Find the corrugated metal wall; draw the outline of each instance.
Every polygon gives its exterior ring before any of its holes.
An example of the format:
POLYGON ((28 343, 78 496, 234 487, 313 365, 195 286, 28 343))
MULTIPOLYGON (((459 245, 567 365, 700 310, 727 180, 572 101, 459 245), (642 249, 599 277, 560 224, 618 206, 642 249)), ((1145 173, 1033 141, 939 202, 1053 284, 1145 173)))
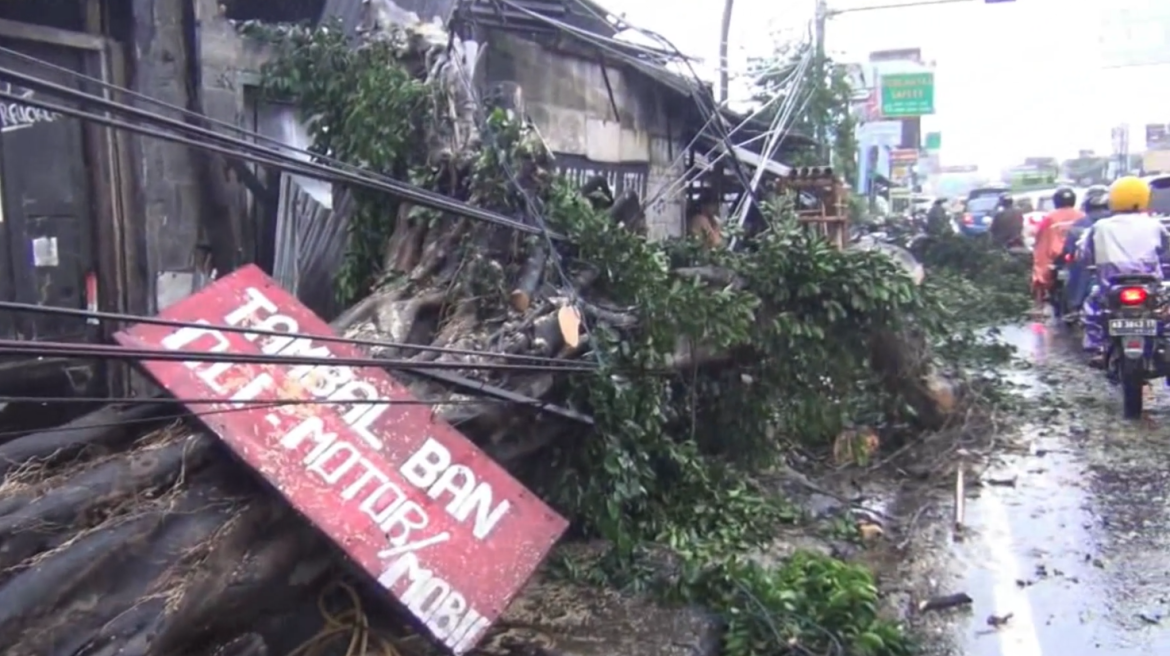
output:
MULTIPOLYGON (((345 254, 350 206, 350 195, 341 193, 335 194, 331 184, 302 176, 282 174, 275 230, 273 277, 286 289, 321 317, 330 320, 340 313, 333 286, 334 273, 340 266, 345 254)), ((297 108, 288 105, 260 104, 257 109, 257 131, 300 151, 312 145, 308 132, 297 116, 297 108)), ((308 161, 308 155, 290 151, 290 155, 308 161)))

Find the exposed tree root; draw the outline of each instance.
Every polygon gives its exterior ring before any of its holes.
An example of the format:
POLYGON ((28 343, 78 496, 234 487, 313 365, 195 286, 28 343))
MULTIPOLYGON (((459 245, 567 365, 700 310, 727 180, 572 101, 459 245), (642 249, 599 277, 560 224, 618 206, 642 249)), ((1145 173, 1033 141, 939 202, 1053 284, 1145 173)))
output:
POLYGON ((154 431, 137 424, 116 426, 107 421, 113 411, 105 408, 76 423, 90 427, 74 431, 70 439, 64 430, 45 432, 72 449, 75 457, 38 459, 58 451, 27 449, 33 459, 14 464, 0 488, 0 638, 5 656, 160 656, 172 654, 243 656, 268 653, 264 639, 250 631, 259 622, 314 597, 336 553, 280 499, 257 484, 247 470, 230 459, 212 435, 192 424, 180 423, 154 431), (106 453, 112 445, 121 445, 121 452, 106 453), (104 450, 86 448, 99 443, 104 450))
POLYGON ((22 437, 0 446, 0 478, 16 467, 25 466, 34 459, 46 464, 63 461, 77 456, 87 449, 97 453, 106 450, 114 450, 141 434, 143 420, 168 414, 173 416, 176 411, 176 407, 163 404, 142 404, 131 406, 110 405, 56 428, 22 437))

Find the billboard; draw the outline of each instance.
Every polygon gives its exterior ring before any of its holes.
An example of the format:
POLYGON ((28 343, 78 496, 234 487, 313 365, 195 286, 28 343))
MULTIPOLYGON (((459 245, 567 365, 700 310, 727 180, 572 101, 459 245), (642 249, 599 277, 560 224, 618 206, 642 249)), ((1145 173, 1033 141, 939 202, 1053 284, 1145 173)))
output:
POLYGON ((1148 124, 1145 127, 1146 150, 1170 150, 1170 125, 1164 124, 1148 124))
POLYGON ((144 368, 170 392, 180 399, 244 461, 400 603, 441 645, 458 655, 471 650, 505 609, 568 526, 565 521, 444 420, 380 367, 346 366, 343 361, 366 357, 355 345, 328 341, 334 334, 328 325, 251 264, 165 309, 160 318, 182 322, 181 327, 137 324, 114 336, 120 344, 137 349, 334 359, 340 364, 228 363, 209 361, 143 361, 144 368))
POLYGON ((890 158, 891 163, 897 165, 915 165, 919 160, 919 151, 915 149, 896 149, 891 151, 890 158))
POLYGON ((921 49, 917 48, 906 48, 877 51, 870 52, 869 60, 871 62, 906 61, 922 63, 922 56, 921 49))
POLYGON ((891 148, 900 146, 903 139, 903 124, 899 121, 876 121, 864 124, 857 129, 857 141, 891 148))
POLYGON ((917 117, 934 114, 934 76, 932 72, 918 72, 916 73, 891 73, 883 74, 880 79, 881 99, 881 112, 884 117, 917 117))

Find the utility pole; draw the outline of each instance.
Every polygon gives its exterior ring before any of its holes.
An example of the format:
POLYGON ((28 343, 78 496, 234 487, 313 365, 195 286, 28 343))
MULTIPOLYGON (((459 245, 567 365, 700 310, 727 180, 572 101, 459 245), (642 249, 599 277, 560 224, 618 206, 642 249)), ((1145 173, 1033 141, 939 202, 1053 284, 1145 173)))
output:
MULTIPOLYGON (((816 0, 814 27, 815 68, 814 72, 816 83, 815 90, 826 84, 827 71, 825 69, 825 31, 828 14, 827 0, 816 0)), ((828 137, 823 125, 818 122, 816 126, 816 132, 814 136, 817 146, 819 159, 831 165, 830 156, 832 149, 828 148, 826 141, 828 137)))
POLYGON ((724 0, 719 49, 719 60, 720 64, 719 79, 719 100, 721 105, 726 105, 729 98, 729 39, 734 0, 724 0))

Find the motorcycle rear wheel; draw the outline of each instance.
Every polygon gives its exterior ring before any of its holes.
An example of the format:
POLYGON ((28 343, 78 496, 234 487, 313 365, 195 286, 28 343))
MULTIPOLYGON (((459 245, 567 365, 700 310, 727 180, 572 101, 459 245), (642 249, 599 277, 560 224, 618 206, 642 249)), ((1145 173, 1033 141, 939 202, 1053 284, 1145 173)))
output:
POLYGON ((1125 419, 1133 420, 1141 418, 1143 409, 1145 379, 1139 372, 1122 372, 1121 384, 1123 399, 1123 415, 1125 419))

